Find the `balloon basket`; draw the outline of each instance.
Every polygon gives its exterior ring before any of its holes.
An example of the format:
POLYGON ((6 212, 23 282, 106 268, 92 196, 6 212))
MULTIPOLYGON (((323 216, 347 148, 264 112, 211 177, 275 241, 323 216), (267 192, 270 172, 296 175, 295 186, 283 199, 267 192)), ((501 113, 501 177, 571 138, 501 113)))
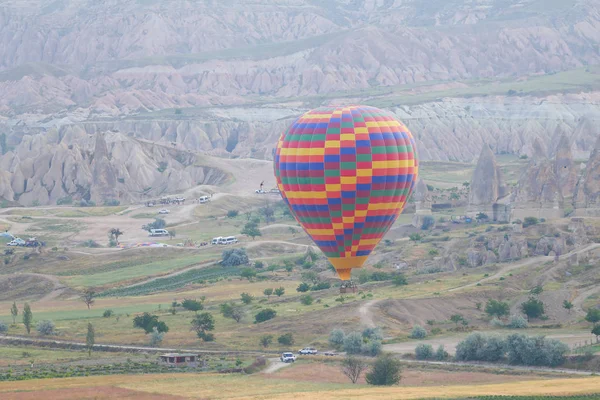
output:
POLYGON ((353 293, 357 293, 358 289, 357 285, 354 282, 350 281, 344 281, 340 287, 340 294, 353 293))

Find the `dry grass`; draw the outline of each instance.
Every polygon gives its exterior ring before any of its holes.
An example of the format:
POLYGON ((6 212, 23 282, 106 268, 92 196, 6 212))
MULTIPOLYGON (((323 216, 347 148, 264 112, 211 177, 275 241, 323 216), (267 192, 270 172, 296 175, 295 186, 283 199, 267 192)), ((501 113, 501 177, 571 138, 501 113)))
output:
POLYGON ((8 382, 0 384, 0 392, 3 399, 43 398, 56 399, 51 393, 61 393, 61 399, 88 398, 88 397, 70 397, 69 392, 76 391, 81 393, 91 388, 97 388, 99 394, 110 390, 123 389, 133 390, 141 398, 156 398, 147 396, 162 394, 194 399, 316 399, 346 399, 350 398, 366 400, 399 399, 425 399, 429 398, 448 399, 469 396, 494 395, 569 395, 598 393, 600 386, 600 378, 596 377, 571 379, 529 380, 506 383, 418 387, 396 387, 382 388, 360 385, 305 382, 266 378, 261 376, 250 376, 211 374, 188 374, 184 375, 160 374, 137 376, 113 376, 36 380, 20 382, 8 382))

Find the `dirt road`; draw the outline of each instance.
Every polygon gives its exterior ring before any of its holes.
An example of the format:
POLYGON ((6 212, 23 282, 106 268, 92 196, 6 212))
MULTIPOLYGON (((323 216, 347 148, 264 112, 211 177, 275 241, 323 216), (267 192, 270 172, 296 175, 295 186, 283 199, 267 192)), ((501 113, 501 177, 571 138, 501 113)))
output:
POLYGON ((277 358, 270 358, 268 359, 269 363, 268 367, 264 370, 263 369, 263 373, 267 374, 271 374, 281 369, 289 366, 293 364, 291 363, 285 363, 281 361, 277 358))

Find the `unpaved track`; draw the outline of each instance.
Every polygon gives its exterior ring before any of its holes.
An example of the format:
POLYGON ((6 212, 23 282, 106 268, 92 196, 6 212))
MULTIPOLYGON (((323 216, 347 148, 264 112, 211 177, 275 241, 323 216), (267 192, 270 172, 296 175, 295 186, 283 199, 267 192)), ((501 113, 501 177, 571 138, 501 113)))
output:
POLYGON ((281 361, 277 358, 270 358, 268 359, 269 363, 268 367, 264 370, 262 372, 266 374, 272 374, 281 369, 289 366, 293 364, 291 363, 285 363, 281 361))
POLYGON ((367 327, 374 328, 376 326, 372 317, 372 309, 380 300, 370 300, 363 304, 359 309, 360 318, 361 324, 367 327))
MULTIPOLYGON (((97 351, 122 352, 162 352, 166 353, 173 352, 198 353, 211 354, 238 354, 261 355, 275 352, 262 351, 244 350, 237 351, 227 350, 186 349, 178 348, 166 348, 128 345, 108 344, 95 344, 93 348, 97 351)), ((9 344, 20 343, 20 344, 54 348, 63 348, 67 347, 72 348, 86 349, 86 344, 81 342, 58 340, 33 338, 14 336, 6 336, 0 335, 0 344, 9 344)))
MULTIPOLYGON (((487 282, 493 280, 497 280, 508 272, 533 264, 554 260, 554 258, 550 256, 536 256, 538 257, 529 258, 523 261, 508 265, 502 268, 494 275, 473 283, 454 288, 448 290, 448 292, 452 292, 476 286, 478 284, 487 282)), ((595 243, 572 251, 561 256, 560 259, 565 259, 574 254, 584 253, 600 247, 600 244, 595 243)))

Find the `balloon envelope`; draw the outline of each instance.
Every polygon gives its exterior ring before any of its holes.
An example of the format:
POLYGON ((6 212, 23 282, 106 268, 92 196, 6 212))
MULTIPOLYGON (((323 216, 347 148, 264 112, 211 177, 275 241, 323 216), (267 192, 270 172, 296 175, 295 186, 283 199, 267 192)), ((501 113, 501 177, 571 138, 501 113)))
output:
POLYGON ((348 106, 319 108, 306 113, 296 120, 279 139, 274 156, 274 167, 277 183, 283 197, 295 217, 307 233, 328 258, 343 280, 350 279, 351 268, 360 268, 403 210, 417 179, 418 167, 415 142, 409 130, 389 113, 370 106, 348 106))

